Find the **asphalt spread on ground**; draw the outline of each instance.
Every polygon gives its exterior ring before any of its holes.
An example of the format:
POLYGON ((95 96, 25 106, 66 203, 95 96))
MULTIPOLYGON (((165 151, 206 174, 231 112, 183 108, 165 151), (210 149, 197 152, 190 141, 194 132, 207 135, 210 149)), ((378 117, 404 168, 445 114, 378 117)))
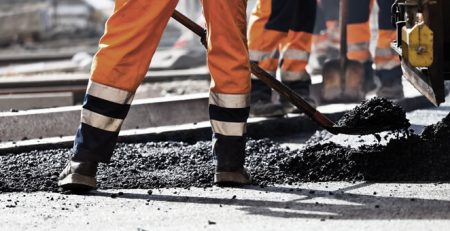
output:
MULTIPOLYGON (((399 130, 396 138, 391 140, 385 145, 363 145, 357 149, 332 143, 316 144, 322 137, 312 137, 305 149, 299 150, 292 150, 268 139, 255 140, 249 139, 247 143, 247 164, 255 184, 263 186, 274 184, 292 184, 311 181, 353 181, 357 180, 380 181, 450 181, 450 141, 450 114, 439 123, 426 127, 421 136, 399 130)), ((210 142, 203 141, 193 144, 178 142, 155 142, 128 144, 118 144, 111 163, 100 165, 98 176, 99 188, 104 189, 160 188, 171 187, 208 187, 212 185, 214 168, 210 142)), ((35 151, 25 153, 0 155, 0 192, 27 191, 59 191, 56 183, 58 174, 63 168, 70 154, 70 149, 51 149, 53 150, 35 151)))

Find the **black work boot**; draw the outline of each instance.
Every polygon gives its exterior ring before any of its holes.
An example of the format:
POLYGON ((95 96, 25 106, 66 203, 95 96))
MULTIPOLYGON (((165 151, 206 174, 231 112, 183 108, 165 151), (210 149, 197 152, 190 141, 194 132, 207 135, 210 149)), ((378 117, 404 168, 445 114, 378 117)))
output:
POLYGON ((265 84, 261 81, 256 79, 252 79, 251 98, 250 115, 258 117, 282 117, 285 113, 283 109, 282 105, 273 103, 271 98, 272 96, 272 91, 270 87, 265 84))
POLYGON ((381 97, 392 100, 396 100, 404 98, 404 95, 402 81, 402 71, 400 66, 399 66, 389 70, 377 70, 376 73, 376 77, 380 84, 380 87, 378 88, 376 93, 378 97, 381 97))
POLYGON ((221 186, 237 186, 249 184, 251 183, 251 176, 247 171, 244 166, 245 158, 245 146, 246 142, 245 137, 237 137, 225 136, 218 134, 214 134, 213 139, 213 152, 215 156, 216 160, 216 166, 214 179, 214 183, 221 186))
POLYGON ((243 166, 241 169, 233 171, 216 171, 214 178, 214 183, 220 186, 236 186, 247 185, 251 183, 252 182, 250 174, 247 171, 243 166))
POLYGON ((96 175, 98 163, 94 162, 79 162, 70 160, 64 169, 60 174, 58 180, 58 186, 66 190, 79 191, 88 191, 96 188, 96 175))
MULTIPOLYGON (((305 81, 283 81, 283 83, 294 91, 302 97, 305 101, 311 105, 311 106, 316 107, 316 103, 310 96, 310 90, 311 80, 307 80, 305 81)), ((303 113, 298 108, 283 97, 282 98, 281 96, 280 101, 283 106, 284 110, 288 113, 303 113)))

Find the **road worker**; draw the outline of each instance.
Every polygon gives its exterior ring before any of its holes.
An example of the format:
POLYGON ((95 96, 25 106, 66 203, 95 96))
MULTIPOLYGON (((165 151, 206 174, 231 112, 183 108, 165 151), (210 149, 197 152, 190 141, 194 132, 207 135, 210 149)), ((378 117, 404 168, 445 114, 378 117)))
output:
POLYGON ((337 59, 339 56, 339 43, 340 41, 339 26, 338 22, 339 18, 339 0, 317 0, 317 6, 315 23, 312 48, 311 57, 314 61, 310 62, 309 65, 311 70, 311 74, 317 75, 322 73, 322 67, 326 60, 337 59))
MULTIPOLYGON (((104 35, 100 40, 99 49, 95 56, 92 67, 91 76, 82 108, 81 124, 76 133, 72 156, 59 177, 58 185, 67 189, 91 189, 96 187, 96 173, 99 162, 108 163, 111 158, 121 126, 129 110, 135 92, 145 76, 164 29, 179 0, 116 0, 114 12, 107 22, 104 35)), ((246 41, 246 0, 202 0, 208 33, 208 64, 212 79, 209 101, 210 120, 213 132, 212 152, 216 159, 214 183, 248 184, 252 180, 244 167, 246 122, 249 114, 250 98, 250 74, 249 59, 246 41)), ((181 113, 174 111, 173 115, 181 113)))
POLYGON ((398 99, 403 97, 403 89, 401 80, 402 74, 399 58, 391 48, 390 43, 397 38, 395 28, 391 22, 391 7, 395 0, 376 0, 379 8, 378 17, 378 34, 375 52, 372 57, 370 52, 371 30, 369 19, 372 8, 375 0, 349 0, 350 3, 348 32, 348 57, 352 60, 358 60, 364 64, 366 72, 365 90, 368 91, 374 88, 373 79, 373 69, 372 64, 375 63, 375 78, 379 85, 376 91, 377 96, 392 99, 398 99))
MULTIPOLYGON (((395 39, 396 35, 395 29, 391 23, 391 6, 395 0, 376 0, 379 7, 378 20, 378 34, 375 55, 370 53, 371 29, 369 19, 375 0, 349 0, 348 31, 348 55, 349 59, 361 62, 364 66, 365 72, 364 91, 368 92, 375 89, 374 76, 378 86, 376 92, 377 96, 393 99, 398 99, 403 97, 403 89, 401 81, 401 75, 402 75, 399 58, 390 47, 390 43, 395 39), (373 67, 375 61, 375 74, 373 67)), ((338 10, 340 0, 319 0, 323 14, 318 16, 324 19, 316 19, 319 23, 323 20, 326 21, 326 27, 323 25, 316 25, 316 30, 326 30, 325 36, 319 33, 315 38, 314 47, 313 52, 318 52, 315 56, 320 57, 327 53, 328 59, 330 54, 334 54, 326 46, 336 47, 340 40, 332 39, 339 35, 338 26, 338 10)), ((340 85, 335 87, 340 90, 340 85)))
MULTIPOLYGON (((257 62, 260 67, 274 76, 279 70, 281 81, 294 90, 311 103, 315 103, 310 99, 310 91, 311 79, 306 70, 311 49, 313 31, 316 7, 316 0, 286 0, 282 1, 274 0, 258 0, 249 20, 248 39, 250 60, 257 62)), ((295 112, 296 108, 282 98, 281 105, 277 102, 273 103, 271 89, 256 78, 252 78, 252 93, 251 114, 257 116, 279 116, 286 113, 295 112)))

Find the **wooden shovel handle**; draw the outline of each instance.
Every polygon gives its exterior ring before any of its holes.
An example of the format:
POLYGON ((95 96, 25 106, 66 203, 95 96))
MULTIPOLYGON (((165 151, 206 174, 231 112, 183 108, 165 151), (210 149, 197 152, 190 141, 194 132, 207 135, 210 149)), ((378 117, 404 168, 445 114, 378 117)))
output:
POLYGON ((347 58, 348 47, 347 40, 348 31, 347 30, 348 21, 349 9, 349 0, 341 0, 340 3, 339 23, 340 37, 340 52, 341 58, 347 58))

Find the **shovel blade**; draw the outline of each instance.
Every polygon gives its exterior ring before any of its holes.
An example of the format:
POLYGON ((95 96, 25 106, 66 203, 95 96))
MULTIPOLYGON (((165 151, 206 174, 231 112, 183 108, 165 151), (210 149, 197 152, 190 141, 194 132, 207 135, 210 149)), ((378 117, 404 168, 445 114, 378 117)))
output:
POLYGON ((365 93, 363 88, 364 80, 364 66, 360 63, 356 61, 348 60, 345 66, 345 73, 344 80, 342 80, 341 73, 341 60, 337 59, 327 61, 324 65, 322 73, 323 79, 321 90, 321 101, 327 103, 336 103, 355 102, 359 102, 365 99, 365 93))

